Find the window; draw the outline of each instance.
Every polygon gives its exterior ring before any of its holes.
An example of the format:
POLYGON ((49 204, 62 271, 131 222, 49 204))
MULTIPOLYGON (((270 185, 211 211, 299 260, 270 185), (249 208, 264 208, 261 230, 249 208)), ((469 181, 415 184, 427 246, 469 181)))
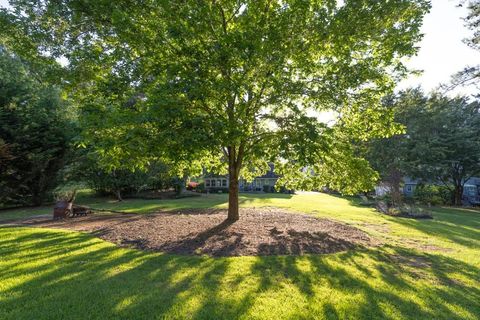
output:
POLYGON ((211 186, 214 187, 216 186, 216 181, 217 180, 213 179, 211 181, 211 186))
POLYGON ((470 196, 475 196, 475 187, 467 187, 467 195, 470 196))
POLYGON ((225 187, 227 186, 227 181, 228 180, 224 179, 222 181, 222 186, 225 187))
POLYGON ((206 179, 208 180, 205 180, 205 184, 208 188, 210 185, 210 180, 206 179))

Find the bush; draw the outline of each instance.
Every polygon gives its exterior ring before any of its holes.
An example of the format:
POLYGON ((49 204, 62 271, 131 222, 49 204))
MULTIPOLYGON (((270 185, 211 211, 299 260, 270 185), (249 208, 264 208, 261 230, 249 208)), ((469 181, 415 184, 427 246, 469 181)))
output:
POLYGON ((384 201, 378 201, 376 207, 379 212, 395 217, 400 217, 418 219, 432 219, 433 217, 431 212, 424 209, 418 206, 412 205, 404 204, 400 206, 390 206, 384 201))
MULTIPOLYGON (((386 203, 389 207, 396 206, 400 205, 398 204, 400 203, 395 203, 393 199, 392 194, 389 192, 383 195, 384 196, 377 197, 377 201, 382 201, 386 203)), ((403 198, 401 198, 401 203, 403 203, 403 198)))
POLYGON ((75 170, 80 171, 77 178, 83 180, 92 189, 101 195, 115 195, 120 201, 124 195, 129 196, 135 196, 145 191, 149 191, 168 190, 179 186, 180 180, 170 175, 166 166, 159 163, 152 164, 144 171, 114 170, 108 171, 99 166, 95 159, 87 159, 75 170))
POLYGON ((199 192, 203 193, 206 192, 205 184, 206 183, 202 182, 198 184, 196 188, 196 191, 199 192))
POLYGON ((229 193, 229 189, 224 187, 215 187, 217 188, 213 187, 215 188, 210 188, 209 191, 211 193, 229 193))
POLYGON ((434 185, 419 185, 415 188, 414 195, 414 200, 422 204, 431 205, 435 205, 433 206, 448 204, 451 200, 451 192, 447 188, 434 185))
POLYGON ((273 187, 275 191, 280 192, 278 193, 289 194, 293 194, 295 193, 294 190, 290 189, 288 189, 284 186, 279 186, 281 187, 273 187))
POLYGON ((275 190, 274 186, 264 185, 263 187, 263 191, 266 193, 274 193, 275 191, 275 190))
POLYGON ((70 183, 65 183, 60 185, 56 188, 53 190, 52 194, 55 200, 58 201, 66 201, 73 202, 75 199, 77 192, 77 190, 83 189, 85 186, 82 184, 77 183, 73 182, 68 182, 70 183))
POLYGON ((402 215, 414 218, 433 218, 432 213, 418 206, 412 205, 408 205, 404 204, 400 209, 402 215))
POLYGON ((439 192, 439 196, 442 198, 443 204, 451 204, 453 201, 454 194, 452 190, 445 186, 438 186, 439 192))

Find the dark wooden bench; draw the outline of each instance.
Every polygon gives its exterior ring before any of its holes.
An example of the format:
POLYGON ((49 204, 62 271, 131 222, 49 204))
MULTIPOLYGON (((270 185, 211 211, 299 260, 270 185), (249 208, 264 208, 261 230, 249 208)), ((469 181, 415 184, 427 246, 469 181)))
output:
POLYGON ((80 206, 74 205, 73 208, 72 213, 72 217, 81 216, 85 216, 92 213, 91 209, 87 207, 80 206))
POLYGON ((54 208, 53 217, 55 220, 60 219, 64 219, 68 217, 86 216, 87 215, 92 213, 91 208, 75 205, 74 206, 71 202, 65 201, 58 201, 54 208))

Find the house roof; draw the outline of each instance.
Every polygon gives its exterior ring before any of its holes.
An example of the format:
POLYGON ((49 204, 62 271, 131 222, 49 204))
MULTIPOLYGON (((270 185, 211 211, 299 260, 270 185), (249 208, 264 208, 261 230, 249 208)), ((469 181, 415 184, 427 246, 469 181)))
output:
POLYGON ((480 185, 480 177, 474 177, 470 178, 470 179, 466 181, 466 184, 475 185, 480 185))
MULTIPOLYGON (((256 178, 274 179, 278 179, 280 177, 274 171, 274 164, 270 163, 269 166, 270 167, 269 171, 265 174, 264 175, 255 177, 256 178)), ((205 173, 204 178, 225 178, 229 176, 227 175, 221 175, 209 173, 205 173)))
POLYGON ((278 176, 274 171, 274 164, 270 163, 269 166, 270 167, 269 171, 265 174, 261 176, 257 177, 258 178, 268 178, 275 179, 279 178, 279 174, 278 176))
MULTIPOLYGON (((422 181, 419 179, 414 179, 410 177, 405 177, 403 178, 405 186, 406 185, 415 185, 420 183, 422 181)), ((472 185, 480 185, 480 177, 473 177, 468 180, 467 180, 465 184, 472 185)))
POLYGON ((419 183, 421 181, 418 179, 414 179, 410 177, 407 177, 407 176, 403 178, 404 184, 413 184, 415 185, 419 183))

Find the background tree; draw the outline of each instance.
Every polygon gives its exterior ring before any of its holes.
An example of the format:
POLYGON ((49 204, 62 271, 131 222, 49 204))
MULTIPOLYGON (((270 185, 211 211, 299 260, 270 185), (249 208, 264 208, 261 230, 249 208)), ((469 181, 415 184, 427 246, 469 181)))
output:
POLYGON ((480 105, 478 101, 470 102, 465 97, 450 98, 437 94, 426 96, 420 90, 416 89, 403 92, 394 97, 391 105, 395 112, 397 121, 405 126, 405 133, 386 139, 375 140, 370 143, 368 149, 368 158, 372 159, 374 168, 380 171, 382 177, 387 179, 392 167, 403 175, 419 178, 430 183, 441 183, 451 190, 452 196, 452 204, 462 205, 463 186, 470 177, 480 174, 480 105))
POLYGON ((458 205, 462 204, 463 187, 469 178, 480 174, 480 105, 477 101, 469 103, 467 99, 460 97, 452 99, 434 93, 425 105, 419 107, 419 115, 409 126, 410 151, 408 155, 410 168, 414 176, 440 181, 451 189, 454 195, 453 204, 458 205))
POLYGON ((161 163, 152 163, 144 170, 139 170, 133 171, 125 169, 119 169, 107 170, 98 163, 102 162, 96 160, 94 155, 90 154, 89 156, 84 157, 84 161, 81 163, 77 161, 76 174, 75 176, 80 180, 86 183, 86 185, 100 194, 114 195, 121 202, 124 196, 138 196, 143 192, 165 190, 172 189, 177 187, 177 179, 170 174, 168 167, 161 163))
POLYGON ((383 104, 395 113, 395 122, 403 125, 403 130, 396 134, 388 138, 379 138, 373 139, 363 144, 366 159, 370 162, 373 168, 379 173, 381 181, 389 187, 393 203, 398 204, 403 201, 403 192, 401 188, 405 175, 411 174, 407 156, 410 148, 407 137, 410 135, 409 128, 411 123, 418 115, 419 110, 418 106, 424 105, 428 99, 420 89, 413 89, 402 92, 397 95, 390 95, 383 100, 383 104))
POLYGON ((39 205, 44 201, 49 191, 55 186, 56 174, 63 164, 64 156, 69 147, 69 123, 64 111, 65 102, 61 99, 59 90, 54 87, 37 82, 32 74, 19 59, 0 46, 0 188, 0 205, 13 204, 30 204, 39 205))
POLYGON ((369 0, 348 0, 341 4, 335 0, 257 1, 146 1, 135 7, 128 1, 9 1, 13 9, 5 15, 8 27, 24 32, 9 44, 22 53, 23 34, 27 35, 29 47, 33 44, 51 56, 66 58, 71 76, 68 81, 85 110, 82 119, 89 119, 83 143, 92 143, 111 159, 112 166, 143 166, 154 157, 166 159, 185 169, 193 162, 197 168, 203 166, 211 171, 228 173, 230 181, 228 218, 238 220, 238 181, 240 176, 248 178, 267 170, 269 161, 274 162, 286 185, 307 187, 328 185, 347 194, 371 188, 376 176, 367 163, 356 154, 351 142, 394 133, 391 116, 379 103, 382 95, 393 88, 395 80, 407 74, 401 59, 416 52, 414 45, 420 38, 419 30, 423 16, 428 9, 428 1, 396 0, 386 2, 369 0), (331 128, 317 118, 317 111, 335 111, 339 119, 331 128), (108 142, 98 142, 98 136, 110 136, 108 142), (312 169, 300 171, 306 164, 312 169))

